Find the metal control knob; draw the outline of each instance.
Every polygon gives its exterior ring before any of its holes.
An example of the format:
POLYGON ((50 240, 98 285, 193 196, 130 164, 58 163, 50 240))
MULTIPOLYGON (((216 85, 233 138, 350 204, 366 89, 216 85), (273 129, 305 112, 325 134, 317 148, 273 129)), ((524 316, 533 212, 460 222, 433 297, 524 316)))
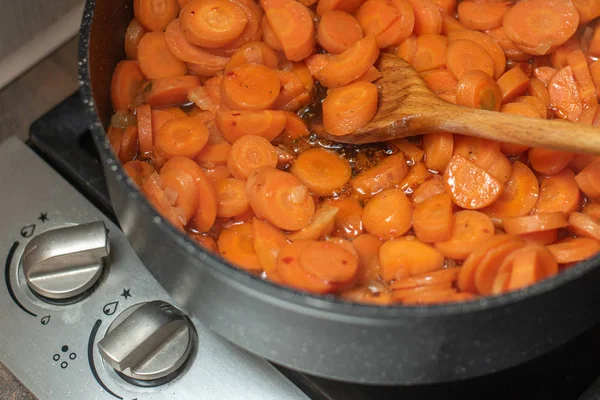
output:
POLYGON ((178 309, 164 301, 154 301, 130 307, 117 317, 108 329, 106 335, 98 344, 99 351, 103 359, 119 373, 126 378, 131 378, 139 384, 151 386, 166 383, 175 377, 190 355, 193 345, 193 327, 188 318, 178 309))
POLYGON ((26 280, 32 291, 44 298, 55 300, 65 300, 77 297, 93 286, 101 276, 103 268, 103 259, 109 255, 110 249, 107 230, 103 222, 100 221, 50 230, 37 236, 27 244, 22 257, 22 263, 26 280))

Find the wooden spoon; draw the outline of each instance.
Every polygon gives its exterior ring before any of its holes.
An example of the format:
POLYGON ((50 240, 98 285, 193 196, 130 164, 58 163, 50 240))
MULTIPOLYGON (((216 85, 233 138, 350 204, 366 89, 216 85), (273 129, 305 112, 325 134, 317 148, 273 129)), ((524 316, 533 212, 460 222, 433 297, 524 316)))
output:
POLYGON ((384 76, 375 82, 380 88, 379 106, 377 114, 371 122, 356 132, 341 136, 335 136, 325 132, 320 118, 309 121, 310 128, 316 133, 332 141, 356 144, 378 142, 435 132, 442 131, 512 143, 584 153, 600 154, 600 128, 558 120, 551 120, 531 118, 510 114, 469 108, 455 105, 443 100, 430 90, 414 69, 408 63, 394 55, 382 53, 377 66, 384 76))

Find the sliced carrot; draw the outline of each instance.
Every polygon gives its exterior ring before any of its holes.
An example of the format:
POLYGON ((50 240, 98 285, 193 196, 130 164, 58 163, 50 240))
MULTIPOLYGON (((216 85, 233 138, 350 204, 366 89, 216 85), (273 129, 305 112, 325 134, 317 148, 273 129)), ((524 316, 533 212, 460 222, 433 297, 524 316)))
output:
POLYGON ((547 213, 560 211, 567 215, 572 212, 576 211, 580 203, 580 192, 578 189, 576 179, 574 174, 570 169, 566 168, 554 175, 544 176, 540 178, 540 193, 534 212, 539 213, 547 213))
POLYGON ((503 192, 504 185, 483 169, 479 167, 459 154, 455 154, 450 161, 444 175, 446 189, 450 194, 453 202, 460 207, 468 209, 480 209, 488 206, 497 200, 503 192))
POLYGON ((198 198, 199 193, 196 182, 199 167, 192 161, 184 157, 173 157, 164 164, 160 171, 160 175, 162 186, 165 191, 169 190, 176 194, 174 205, 181 213, 183 223, 186 224, 195 214, 198 208, 199 201, 198 198))
POLYGON ((379 273, 379 252, 383 242, 376 237, 370 234, 361 234, 352 240, 352 244, 356 250, 359 256, 359 267, 357 275, 357 282, 368 285, 377 280, 379 273))
POLYGON ((509 38, 519 46, 522 50, 535 55, 542 55, 547 54, 555 48, 566 42, 576 31, 579 21, 579 16, 576 9, 571 2, 565 2, 554 0, 527 0, 518 3, 505 14, 503 25, 509 38), (543 29, 539 26, 540 21, 544 21, 543 29))
POLYGON ((338 211, 337 208, 325 205, 317 209, 310 224, 304 228, 287 236, 290 241, 302 240, 317 240, 327 236, 331 235, 335 227, 335 217, 338 211))
POLYGON ((493 289, 494 281, 499 270, 507 256, 524 246, 524 242, 514 237, 513 239, 502 243, 489 250, 483 257, 476 268, 474 278, 475 287, 478 293, 484 295, 492 295, 493 289))
POLYGON ((227 164, 227 160, 231 147, 231 146, 227 141, 223 141, 216 143, 211 143, 209 138, 209 142, 207 144, 194 159, 201 166, 208 169, 212 169, 218 166, 222 166, 227 164))
POLYGON ((533 75, 538 79, 543 82, 546 87, 549 83, 552 78, 558 71, 558 70, 552 67, 548 66, 541 66, 543 67, 538 67, 534 69, 533 75))
POLYGON ((353 81, 365 73, 374 64, 378 57, 380 52, 376 40, 373 36, 368 36, 352 44, 347 50, 338 55, 333 56, 325 66, 319 71, 315 75, 322 85, 329 88, 344 86, 353 81))
POLYGON ((397 139, 390 141, 396 148, 406 156, 411 164, 415 164, 423 161, 425 155, 425 151, 419 147, 412 143, 406 139, 397 139))
POLYGON ((542 119, 546 119, 548 116, 548 108, 541 99, 533 96, 520 96, 516 98, 515 97, 514 102, 522 102, 530 105, 535 108, 536 112, 539 114, 542 119))
POLYGON ((502 98, 502 93, 500 88, 490 75, 485 72, 478 70, 473 70, 463 75, 458 82, 456 90, 456 98, 457 104, 468 107, 493 111, 499 111, 501 106, 502 98))
POLYGON ((443 67, 446 65, 446 51, 448 43, 447 37, 437 34, 425 34, 417 38, 415 57, 411 64, 416 71, 421 72, 443 67))
POLYGON ((200 109, 204 111, 208 111, 214 115, 220 108, 221 98, 220 87, 211 85, 204 85, 206 86, 201 86, 188 90, 188 100, 192 102, 200 109))
POLYGON ((582 237, 586 237, 598 240, 600 241, 600 224, 591 216, 587 214, 576 212, 570 214, 568 221, 569 225, 567 229, 576 235, 582 237))
MULTIPOLYGON (((532 118, 542 118, 536 107, 528 103, 524 102, 513 102, 509 103, 503 104, 500 110, 501 112, 506 113, 524 116, 532 118)), ((520 152, 524 151, 528 149, 528 147, 524 145, 518 145, 517 143, 518 148, 523 148, 520 152)))
POLYGON ((476 296, 470 293, 457 293, 455 289, 447 289, 449 290, 429 291, 404 298, 402 301, 404 305, 417 305, 438 304, 469 301, 476 296))
POLYGON ((278 158, 277 153, 275 149, 268 140, 261 136, 249 135, 245 135, 233 143, 226 159, 227 165, 233 176, 239 179, 247 179, 253 171, 261 167, 270 167, 274 168, 277 164, 278 158))
POLYGON ((138 131, 137 127, 133 126, 127 126, 123 132, 121 139, 120 147, 118 155, 119 155, 119 160, 124 163, 134 160, 138 151, 138 131))
POLYGON ((317 40, 320 46, 328 52, 332 54, 337 54, 341 53, 363 37, 363 31, 361 26, 357 20, 351 15, 342 11, 333 10, 325 13, 321 19, 317 31, 317 40))
POLYGON ((553 212, 549 213, 542 213, 526 216, 507 218, 503 219, 504 230, 509 234, 519 235, 519 234, 543 231, 561 228, 567 226, 567 220, 562 212, 553 212))
MULTIPOLYGON (((596 57, 600 56, 600 29, 597 28, 599 27, 595 27, 587 45, 587 52, 592 56, 596 57)), ((595 0, 592 2, 596 2, 595 0)))
POLYGON ((541 245, 547 245, 556 242, 558 239, 558 229, 554 229, 552 230, 533 232, 517 235, 520 237, 526 241, 526 242, 541 245))
POLYGON ((577 122, 581 124, 591 125, 595 125, 595 123, 597 119, 598 111, 599 109, 597 105, 596 106, 592 106, 588 108, 583 109, 583 110, 577 122))
POLYGON ((288 140, 294 140, 309 135, 310 133, 306 124, 302 118, 295 113, 289 111, 285 111, 286 121, 285 126, 283 130, 282 137, 284 137, 288 140))
POLYGON ((118 63, 113 73, 110 87, 111 99, 112 104, 115 111, 126 111, 131 110, 136 99, 137 94, 144 80, 137 61, 125 60, 118 63))
POLYGON ((583 261, 597 255, 600 251, 600 243, 598 240, 587 238, 566 238, 554 244, 548 245, 547 248, 559 264, 565 264, 583 261))
POLYGON ((310 13, 306 7, 294 0, 261 0, 261 4, 264 10, 269 23, 279 41, 288 60, 296 62, 300 61, 309 56, 313 51, 315 44, 315 30, 313 21, 310 13))
POLYGON ((581 51, 582 48, 579 35, 575 34, 568 41, 554 50, 550 55, 550 63, 553 68, 558 69, 562 68, 569 65, 568 56, 573 52, 577 50, 581 51))
POLYGON ((347 160, 341 157, 335 153, 321 148, 313 148, 305 151, 300 154, 289 171, 298 178, 302 183, 308 187, 311 192, 320 196, 327 196, 331 195, 338 190, 348 182, 351 176, 351 167, 347 160))
POLYGON ((274 109, 296 111, 310 103, 310 96, 306 91, 305 87, 296 74, 286 71, 277 71, 280 84, 280 91, 278 97, 271 107, 274 109))
POLYGON ((556 261, 550 252, 545 247, 537 245, 530 245, 514 252, 504 262, 498 275, 505 275, 494 281, 494 292, 498 294, 505 291, 517 290, 532 285, 537 282, 551 276, 555 275, 558 271, 558 266, 556 261), (510 276, 505 276, 510 273, 510 276))
POLYGON ((277 258, 280 251, 288 242, 284 234, 278 229, 266 222, 255 218, 252 223, 252 232, 254 249, 256 254, 260 261, 262 268, 268 276, 276 270, 277 258))
POLYGON ((166 41, 164 32, 148 32, 140 41, 138 47, 138 59, 139 67, 145 77, 149 79, 154 79, 185 75, 187 68, 184 62, 175 57, 170 51, 166 41))
POLYGON ((196 66, 194 68, 197 72, 201 68, 205 71, 200 75, 212 76, 217 72, 225 68, 230 59, 227 57, 223 57, 213 54, 202 48, 194 45, 188 42, 183 33, 180 24, 180 20, 176 19, 167 26, 165 33, 165 39, 169 49, 178 59, 196 66))
POLYGON ((143 105, 136 108, 136 112, 138 132, 139 148, 141 154, 147 156, 153 152, 153 144, 154 146, 153 133, 151 107, 148 105, 143 105))
POLYGON ((559 117, 567 119, 574 122, 578 120, 583 108, 577 85, 570 66, 563 67, 553 76, 548 84, 548 91, 552 105, 559 117))
POLYGON ((336 89, 328 94, 323 103, 323 125, 326 132, 336 136, 342 136, 353 132, 363 127, 372 120, 377 111, 378 101, 378 93, 377 86, 371 83, 363 81, 358 81, 336 89))
POLYGON ((476 165, 485 170, 501 183, 506 183, 511 175, 512 168, 510 162, 500 151, 501 145, 497 142, 479 138, 454 135, 454 153, 462 156, 476 165))
POLYGON ((267 109, 276 101, 280 91, 280 82, 277 73, 273 70, 263 65, 257 64, 244 64, 229 70, 225 75, 221 87, 221 94, 223 103, 232 110, 253 110, 258 111, 267 109))
POLYGON ((387 157, 377 165, 357 175, 349 181, 354 191, 361 197, 371 197, 385 189, 390 188, 400 183, 408 173, 408 169, 404 155, 401 152, 387 157))
POLYGON ((398 17, 389 27, 379 34, 377 36, 377 41, 380 48, 385 48, 390 46, 397 45, 410 36, 414 29, 415 19, 412 4, 407 0, 392 0, 394 12, 398 17))
POLYGON ((442 15, 437 4, 431 0, 409 0, 413 8, 415 21, 414 22, 414 33, 418 36, 425 34, 440 34, 442 31, 442 15))
POLYGON ((181 28, 186 38, 190 43, 207 48, 216 48, 228 45, 241 35, 248 23, 248 17, 238 2, 225 0, 193 0, 181 11, 180 18, 181 28))
POLYGON ((600 16, 600 3, 596 0, 572 0, 572 2, 579 14, 580 19, 579 20, 580 25, 586 24, 600 16))
POLYGON ((371 35, 375 37, 380 48, 383 48, 398 44, 404 40, 412 33, 415 21, 413 10, 409 2, 402 0, 383 1, 379 0, 368 0, 362 4, 356 13, 356 17, 362 28, 365 35, 371 35))
POLYGON ((199 246, 206 251, 213 253, 218 254, 218 247, 216 241, 211 237, 205 234, 189 233, 187 234, 193 239, 194 239, 199 246))
POLYGON ((122 138, 124 130, 123 128, 118 128, 111 126, 107 133, 107 138, 110 144, 113 151, 118 158, 120 153, 121 145, 122 138))
POLYGON ((266 220, 275 226, 285 230, 295 231, 306 227, 310 222, 315 210, 315 205, 307 187, 303 185, 296 177, 289 173, 277 170, 273 168, 264 167, 257 170, 248 179, 247 188, 252 209, 259 218, 266 220))
POLYGON ((459 274, 460 268, 445 268, 439 270, 422 274, 412 276, 394 281, 388 286, 393 290, 398 290, 409 289, 426 286, 442 284, 449 282, 452 283, 456 281, 459 274))
POLYGON ((249 201, 245 186, 245 181, 234 178, 227 178, 217 183, 216 187, 218 203, 217 216, 221 218, 230 218, 244 214, 249 208, 249 201))
POLYGON ((563 170, 573 159, 574 155, 573 153, 550 149, 540 148, 530 148, 528 154, 530 163, 533 169, 543 174, 550 175, 555 174, 563 170))
POLYGON ((416 164, 409 168, 409 172, 399 185, 400 189, 404 191, 407 195, 408 194, 412 193, 414 189, 429 179, 433 176, 432 172, 428 170, 424 163, 421 162, 416 164))
POLYGON ((283 48, 273 29, 269 23, 266 15, 264 15, 260 21, 260 25, 262 32, 262 39, 266 44, 272 48, 277 51, 283 51, 283 48))
POLYGON ((503 18, 511 6, 511 2, 498 2, 486 3, 464 1, 458 4, 457 12, 459 21, 467 28, 477 30, 485 30, 497 28, 502 25, 503 18))
POLYGON ((551 100, 545 85, 540 79, 536 78, 531 78, 530 81, 528 91, 531 96, 534 96, 542 101, 547 109, 551 107, 551 100))
POLYGON ((263 11, 254 1, 242 0, 229 0, 238 5, 246 15, 248 22, 240 35, 225 47, 213 48, 210 50, 215 54, 226 57, 231 56, 244 45, 249 42, 255 42, 261 39, 262 32, 260 26, 260 20, 263 15, 263 11))
POLYGON ((445 188, 443 179, 440 175, 435 175, 431 178, 420 185, 413 191, 412 198, 413 203, 419 204, 434 196, 445 192, 445 188))
POLYGON ((158 131, 154 144, 157 150, 164 156, 168 158, 178 155, 190 158, 195 157, 204 147, 208 143, 209 134, 208 130, 202 122, 196 119, 189 117, 183 117, 167 121, 158 131))
POLYGON ((531 55, 524 52, 520 49, 517 46, 507 35, 503 26, 493 29, 484 31, 486 34, 491 37, 497 42, 504 52, 507 59, 513 61, 528 61, 531 57, 531 55))
POLYGON ((539 189, 538 180, 531 170, 523 163, 516 161, 512 167, 512 172, 511 176, 505 185, 504 191, 497 201, 496 201, 482 211, 491 216, 500 218, 522 216, 527 215, 535 206, 538 199, 539 189))
POLYGON ((502 93, 502 103, 508 103, 517 97, 525 94, 529 86, 529 79, 520 67, 515 67, 504 73, 498 80, 497 83, 502 93))
POLYGON ((236 51, 231 57, 227 65, 227 69, 230 70, 240 65, 249 63, 262 64, 269 68, 274 69, 278 68, 278 57, 273 49, 263 42, 254 41, 245 44, 236 51))
POLYGON ((305 271, 302 267, 300 260, 301 256, 306 253, 310 241, 297 241, 290 244, 287 244, 281 247, 277 259, 277 267, 276 271, 281 278, 282 283, 299 290, 302 290, 317 293, 332 293, 335 289, 335 285, 315 277, 305 271))
POLYGON ((423 72, 421 76, 426 83, 430 89, 436 93, 455 92, 457 89, 458 82, 454 76, 445 68, 441 68, 423 72))
POLYGON ((468 40, 459 39, 449 42, 446 52, 446 63, 449 71, 459 80, 466 74, 472 71, 477 70, 483 71, 490 76, 494 76, 494 65, 492 59, 485 50, 485 49, 475 42, 468 40))
POLYGON ((600 202, 593 201, 589 201, 584 207, 582 212, 586 214, 591 216, 594 220, 599 221, 600 221, 600 202))
POLYGON ((381 72, 375 67, 370 67, 369 70, 362 75, 358 78, 357 77, 357 81, 364 81, 372 83, 373 82, 379 79, 383 76, 381 72))
POLYGON ((302 83, 307 93, 312 96, 315 87, 314 80, 311 73, 306 64, 301 62, 299 63, 293 63, 291 72, 295 74, 299 79, 302 83))
POLYGON ((567 58, 568 64, 571 68, 576 82, 579 86, 579 92, 582 103, 584 107, 588 107, 598 105, 598 100, 596 94, 596 90, 588 65, 586 58, 582 50, 577 50, 570 53, 567 58))
POLYGON ((133 5, 135 18, 149 31, 163 31, 170 22, 177 17, 180 8, 178 2, 175 0, 162 0, 158 1, 152 0, 135 0, 133 5))
POLYGON ((461 40, 470 40, 480 45, 490 57, 493 63, 493 73, 492 75, 494 79, 498 79, 504 72, 506 67, 506 57, 500 45, 492 38, 481 32, 470 30, 460 30, 456 31, 450 32, 449 37, 450 41, 461 40))
POLYGON ((146 28, 143 27, 136 18, 133 18, 129 24, 125 33, 125 37, 124 48, 128 59, 133 60, 137 59, 138 50, 138 45, 141 39, 147 32, 146 28))
POLYGON ((244 224, 232 225, 222 230, 217 241, 219 253, 223 258, 238 267, 249 271, 253 271, 257 272, 262 270, 262 265, 258 256, 254 249, 253 236, 253 230, 252 223, 242 223, 244 224))
POLYGON ((597 158, 596 160, 592 162, 576 175, 575 179, 579 188, 588 196, 593 199, 600 199, 600 159, 597 158))
POLYGON ((452 203, 449 195, 444 193, 432 197, 417 205, 413 214, 413 228, 417 237, 424 242, 433 243, 451 239, 454 220, 454 216, 452 212, 452 203))
POLYGON ((176 228, 181 231, 183 231, 183 223, 179 216, 176 212, 171 202, 167 198, 164 191, 161 186, 160 181, 160 176, 156 173, 152 173, 144 182, 142 186, 142 191, 151 205, 158 211, 160 215, 172 224, 176 228))
POLYGON ((151 81, 150 88, 145 94, 145 102, 153 107, 164 107, 184 104, 188 102, 188 91, 201 85, 200 79, 195 76, 180 76, 178 77, 171 77, 156 79, 151 81))
POLYGON ((381 246, 379 254, 380 266, 380 276, 383 281, 390 282, 412 276, 419 275, 439 270, 444 266, 444 256, 437 250, 433 247, 420 241, 415 238, 403 237, 392 240, 386 242, 381 246))
POLYGON ((366 205, 363 212, 362 218, 365 230, 370 233, 383 239, 388 239, 401 236, 411 228, 413 207, 411 203, 401 189, 387 189, 373 197, 366 205))
POLYGON ((363 209, 358 200, 353 197, 343 197, 339 198, 330 198, 324 201, 322 205, 327 205, 339 209, 335 216, 334 228, 333 235, 338 237, 353 238, 361 234, 364 230, 362 220, 363 209))
POLYGON ((463 260, 467 258, 471 252, 494 235, 494 227, 490 218, 486 215, 478 211, 464 210, 455 213, 451 239, 444 241, 435 243, 436 249, 449 258, 457 260, 463 260))
POLYGON ((357 286, 349 290, 346 290, 341 293, 341 298, 347 301, 362 303, 366 304, 387 305, 392 304, 392 298, 390 294, 386 292, 380 291, 374 291, 369 287, 361 286, 357 286))
POLYGON ((442 13, 442 33, 447 36, 452 32, 460 30, 467 30, 467 28, 460 23, 457 19, 455 19, 453 15, 449 15, 449 13, 442 13))
POLYGON ((397 55, 402 59, 412 65, 414 61, 416 53, 417 47, 417 39, 415 36, 411 35, 399 45, 397 51, 397 55))
POLYGON ((151 164, 147 162, 134 160, 136 161, 131 161, 124 164, 123 167, 126 172, 133 182, 140 188, 142 187, 146 179, 155 172, 155 171, 151 164))
POLYGON ((265 110, 263 111, 219 111, 216 115, 216 123, 219 130, 230 143, 234 143, 240 138, 247 135, 261 136, 272 142, 280 134, 286 126, 287 120, 286 114, 282 111, 277 111, 265 110))
POLYGON ((217 187, 216 186, 220 181, 232 177, 227 166, 218 166, 211 169, 204 169, 206 175, 210 180, 213 186, 217 187))

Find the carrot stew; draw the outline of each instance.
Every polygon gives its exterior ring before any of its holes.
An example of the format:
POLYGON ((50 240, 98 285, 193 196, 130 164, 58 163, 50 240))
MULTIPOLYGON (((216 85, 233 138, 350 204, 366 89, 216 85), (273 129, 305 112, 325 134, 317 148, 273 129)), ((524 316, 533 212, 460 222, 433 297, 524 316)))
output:
POLYGON ((411 64, 439 97, 463 106, 539 118, 559 118, 590 125, 600 125, 600 6, 593 0, 462 0, 264 0, 134 0, 135 15, 124 38, 127 59, 117 64, 110 87, 115 111, 107 134, 114 152, 151 204, 174 226, 194 239, 199 245, 252 274, 292 288, 318 294, 335 294, 346 300, 380 305, 448 303, 518 290, 552 276, 600 252, 600 158, 437 132, 418 137, 371 145, 353 146, 329 142, 311 133, 302 117, 321 111, 325 129, 333 135, 345 135, 369 123, 377 111, 379 70, 374 66, 381 52, 394 53, 411 64))

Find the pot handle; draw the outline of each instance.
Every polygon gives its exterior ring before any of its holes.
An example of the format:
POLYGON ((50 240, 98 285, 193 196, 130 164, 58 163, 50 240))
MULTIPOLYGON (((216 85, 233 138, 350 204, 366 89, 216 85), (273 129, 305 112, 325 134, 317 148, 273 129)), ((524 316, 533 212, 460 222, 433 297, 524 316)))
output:
POLYGON ((110 215, 114 215, 109 197, 100 157, 95 147, 89 127, 93 122, 91 116, 86 112, 79 90, 37 120, 30 127, 29 132, 30 136, 28 144, 44 159, 66 179, 85 195, 99 208, 110 215))

